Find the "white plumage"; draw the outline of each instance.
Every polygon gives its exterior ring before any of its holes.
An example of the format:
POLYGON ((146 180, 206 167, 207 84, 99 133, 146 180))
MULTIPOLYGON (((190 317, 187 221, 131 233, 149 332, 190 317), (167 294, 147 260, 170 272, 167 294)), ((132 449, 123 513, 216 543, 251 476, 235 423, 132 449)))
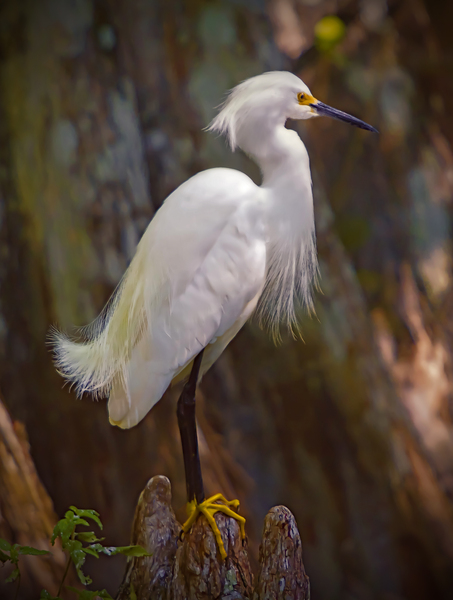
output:
POLYGON ((317 115, 316 101, 304 83, 296 76, 285 72, 272 72, 252 78, 235 87, 208 129, 226 135, 233 150, 238 146, 251 156, 261 168, 264 182, 259 187, 243 173, 226 168, 210 169, 195 175, 172 193, 157 212, 139 243, 135 256, 116 292, 94 324, 81 330, 87 341, 79 344, 58 331, 53 334, 57 367, 66 379, 75 384, 78 393, 89 392, 97 396, 109 396, 108 408, 111 423, 126 428, 136 425, 161 397, 170 383, 186 375, 195 356, 205 347, 200 376, 208 369, 256 309, 261 320, 276 335, 280 321, 297 328, 294 303, 300 301, 311 309, 311 286, 317 275, 312 190, 308 156, 304 145, 296 133, 285 128, 286 118, 306 119, 317 115))

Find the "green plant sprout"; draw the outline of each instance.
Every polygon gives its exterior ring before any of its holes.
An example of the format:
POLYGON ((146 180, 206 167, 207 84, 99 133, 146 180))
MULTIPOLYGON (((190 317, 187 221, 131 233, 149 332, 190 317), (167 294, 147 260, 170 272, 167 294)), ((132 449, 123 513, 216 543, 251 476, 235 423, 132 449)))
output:
POLYGON ((24 546, 17 544, 11 544, 0 537, 0 560, 4 566, 4 564, 9 561, 14 565, 14 569, 6 580, 6 582, 12 582, 17 581, 15 600, 18 596, 18 592, 20 585, 21 575, 19 567, 19 557, 22 555, 47 555, 51 553, 45 550, 41 550, 28 546, 24 546))
MULTIPOLYGON (((76 528, 80 526, 89 527, 88 519, 94 521, 102 531, 103 526, 99 517, 99 513, 91 509, 80 509, 72 506, 65 514, 64 518, 58 521, 54 528, 51 540, 53 546, 56 540, 60 539, 62 547, 68 556, 64 573, 56 596, 52 596, 48 591, 42 590, 39 600, 62 600, 60 595, 71 563, 74 564, 80 582, 85 586, 92 583, 92 579, 82 571, 87 554, 99 558, 100 553, 109 556, 121 554, 129 558, 151 556, 143 547, 137 545, 116 547, 110 546, 105 546, 101 543, 104 538, 100 538, 92 531, 77 531, 76 528)), ((49 551, 34 548, 17 544, 11 544, 0 537, 0 561, 4 564, 9 561, 14 565, 14 569, 5 582, 17 581, 15 600, 17 600, 21 577, 18 558, 22 555, 51 555, 49 551)), ((77 594, 80 600, 93 600, 99 597, 105 599, 113 600, 109 593, 105 590, 98 591, 80 590, 66 585, 67 589, 77 594)))

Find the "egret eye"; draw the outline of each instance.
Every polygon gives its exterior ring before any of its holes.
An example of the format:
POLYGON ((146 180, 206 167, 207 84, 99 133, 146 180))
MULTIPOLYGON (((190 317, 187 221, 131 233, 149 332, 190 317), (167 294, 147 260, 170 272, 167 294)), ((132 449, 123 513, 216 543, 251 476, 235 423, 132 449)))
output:
POLYGON ((304 101, 305 95, 303 92, 299 92, 301 93, 298 93, 297 97, 299 102, 302 103, 304 101))

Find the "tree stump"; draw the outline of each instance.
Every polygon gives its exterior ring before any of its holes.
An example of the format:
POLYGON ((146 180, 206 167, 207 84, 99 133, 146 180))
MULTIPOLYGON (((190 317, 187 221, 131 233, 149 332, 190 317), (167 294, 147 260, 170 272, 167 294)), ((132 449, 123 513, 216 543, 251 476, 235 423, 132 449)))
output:
POLYGON ((302 545, 294 516, 286 507, 280 506, 271 509, 265 519, 259 555, 259 570, 256 578, 252 575, 247 550, 247 542, 242 540, 237 522, 219 512, 214 516, 221 533, 227 555, 225 560, 221 559, 212 530, 204 517, 200 516, 190 532, 180 540, 181 525, 177 521, 171 506, 171 488, 169 480, 161 475, 150 480, 140 496, 135 513, 131 539, 131 544, 141 544, 153 556, 142 558, 134 558, 128 563, 123 581, 117 595, 117 600, 246 600, 310 600, 309 580, 305 572, 302 557, 302 545))

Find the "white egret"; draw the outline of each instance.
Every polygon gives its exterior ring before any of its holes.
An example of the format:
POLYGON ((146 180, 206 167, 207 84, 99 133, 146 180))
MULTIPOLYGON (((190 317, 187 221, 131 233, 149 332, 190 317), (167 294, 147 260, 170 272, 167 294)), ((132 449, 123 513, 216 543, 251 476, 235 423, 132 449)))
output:
POLYGON ((233 151, 239 147, 259 164, 263 182, 259 187, 244 173, 225 168, 208 169, 192 177, 173 192, 156 213, 139 244, 135 255, 120 285, 97 320, 82 331, 86 341, 79 343, 58 332, 53 335, 57 367, 64 377, 75 385, 78 393, 89 392, 96 396, 108 396, 109 422, 122 428, 130 428, 137 424, 159 400, 169 385, 190 375, 178 403, 178 418, 183 448, 190 516, 183 529, 187 532, 200 511, 206 515, 215 532, 222 557, 226 554, 212 515, 219 510, 238 518, 243 536, 244 519, 230 509, 238 506, 237 501, 227 502, 220 494, 205 501, 199 460, 195 419, 195 392, 197 383, 254 312, 275 334, 281 321, 296 329, 295 303, 300 302, 310 309, 312 305, 311 288, 317 274, 317 263, 311 177, 307 150, 296 132, 285 128, 286 119, 306 119, 326 115, 371 131, 377 131, 362 121, 330 107, 315 99, 306 85, 296 76, 288 72, 269 72, 246 80, 231 91, 208 130, 225 135, 233 151))

